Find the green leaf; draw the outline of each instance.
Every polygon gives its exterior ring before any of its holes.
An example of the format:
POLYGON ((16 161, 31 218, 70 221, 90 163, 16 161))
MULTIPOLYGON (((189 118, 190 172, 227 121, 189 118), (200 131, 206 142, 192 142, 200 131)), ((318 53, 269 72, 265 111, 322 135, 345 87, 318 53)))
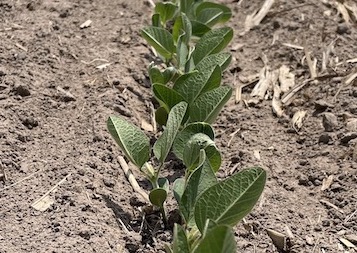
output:
POLYGON ((111 135, 120 147, 124 153, 127 158, 140 169, 149 159, 150 151, 150 146, 149 139, 139 128, 120 117, 110 116, 107 121, 107 127, 111 135))
POLYGON ((195 134, 200 133, 206 134, 208 136, 213 140, 214 140, 214 133, 213 128, 209 124, 202 122, 194 122, 196 123, 191 123, 186 126, 183 130, 178 133, 175 139, 173 146, 173 151, 176 156, 181 160, 183 160, 183 153, 187 143, 191 137, 195 134))
POLYGON ((192 35, 199 37, 203 36, 206 33, 211 30, 211 28, 205 24, 201 22, 193 20, 191 20, 192 28, 192 35))
POLYGON ((186 44, 188 47, 192 34, 192 27, 191 22, 187 16, 183 13, 180 14, 182 15, 178 17, 175 21, 172 32, 173 37, 175 42, 178 41, 178 40, 181 34, 183 36, 182 40, 184 44, 186 44))
POLYGON ((222 71, 225 70, 228 66, 231 60, 231 55, 230 53, 223 52, 215 54, 214 54, 207 56, 197 64, 196 68, 200 73, 209 67, 218 65, 220 66, 222 71))
POLYGON ((179 209, 183 217, 186 222, 186 224, 191 225, 193 220, 194 216, 193 217, 194 208, 197 198, 206 190, 217 183, 217 180, 211 167, 205 155, 205 153, 202 149, 201 154, 201 158, 202 162, 191 174, 188 179, 187 185, 181 197, 179 204, 179 209))
POLYGON ((180 102, 172 108, 169 114, 165 129, 163 133, 158 139, 154 145, 153 149, 155 157, 162 163, 164 162, 171 148, 171 147, 184 118, 187 108, 187 103, 185 102, 180 102))
POLYGON ((166 124, 168 117, 168 113, 166 109, 164 109, 166 108, 162 106, 158 108, 155 112, 155 120, 158 124, 162 126, 166 125, 166 124))
POLYGON ((223 15, 223 11, 217 8, 206 8, 202 10, 202 11, 198 13, 197 17, 197 21, 198 21, 210 27, 214 26, 215 24, 219 23, 223 15))
POLYGON ((222 108, 230 98, 232 94, 232 89, 229 87, 224 87, 222 86, 202 94, 203 95, 199 96, 192 106, 190 108, 189 112, 190 118, 190 122, 202 122, 213 123, 216 118, 220 112, 222 108))
POLYGON ((163 73, 164 80, 164 84, 166 84, 176 78, 174 77, 177 75, 177 71, 175 67, 169 67, 165 69, 163 73))
POLYGON ((227 27, 222 27, 224 28, 215 29, 208 32, 204 35, 201 38, 197 43, 195 49, 194 54, 193 52, 192 56, 196 65, 202 60, 205 56, 213 54, 218 53, 224 49, 232 39, 233 37, 233 31, 232 29, 227 27))
POLYGON ((231 18, 232 14, 230 8, 224 5, 219 4, 211 2, 203 2, 197 6, 196 11, 196 15, 198 14, 199 16, 199 13, 206 9, 219 9, 223 12, 219 21, 220 23, 226 22, 231 18))
POLYGON ((164 189, 167 193, 169 190, 169 182, 167 178, 159 178, 158 180, 158 184, 159 188, 160 188, 164 189))
POLYGON ((200 242, 193 252, 194 253, 236 253, 236 244, 233 232, 231 227, 222 225, 218 225, 208 231, 201 240, 200 242))
POLYGON ((220 225, 234 226, 250 212, 258 200, 264 188, 266 177, 266 172, 262 169, 258 167, 248 169, 244 170, 213 186, 201 194, 196 203, 194 212, 196 224, 199 230, 202 232, 207 220, 211 220, 220 225))
POLYGON ((168 110, 170 110, 177 104, 182 101, 184 101, 184 99, 179 93, 172 89, 167 86, 160 84, 153 84, 153 91, 156 98, 165 104, 168 108, 168 110))
POLYGON ((190 13, 192 6, 194 2, 194 0, 180 0, 180 8, 181 12, 185 13, 187 13, 185 14, 190 13))
POLYGON ((189 244, 187 238, 186 233, 183 227, 178 224, 176 224, 174 225, 173 238, 173 253, 190 253, 189 244))
POLYGON ((153 14, 152 17, 152 26, 157 27, 161 27, 160 18, 160 14, 156 13, 157 14, 153 14))
POLYGON ((173 89, 176 90, 190 105, 204 90, 208 90, 219 86, 221 81, 221 70, 219 66, 206 66, 207 68, 195 74, 192 74, 189 78, 185 79, 178 79, 175 83, 173 89))
POLYGON ((149 199, 152 204, 158 207, 162 208, 165 201, 167 197, 167 191, 165 189, 161 188, 156 188, 152 190, 151 190, 149 194, 149 199))
POLYGON ((189 52, 188 49, 187 45, 183 42, 184 34, 183 34, 179 36, 179 38, 177 42, 177 63, 178 67, 180 70, 184 70, 187 60, 189 52))
POLYGON ((205 134, 201 133, 197 133, 192 136, 187 143, 183 152, 183 161, 185 165, 189 171, 197 166, 201 150, 205 150, 205 153, 209 155, 207 157, 213 170, 213 171, 217 171, 221 164, 221 156, 214 142, 210 137, 205 134))
POLYGON ((173 186, 173 190, 174 196, 178 204, 179 203, 180 203, 181 198, 183 193, 185 189, 185 182, 184 178, 179 178, 175 180, 173 186))
POLYGON ((163 75, 157 66, 155 66, 152 62, 149 66, 149 75, 150 81, 152 84, 156 83, 165 84, 165 79, 163 75))
POLYGON ((178 8, 175 4, 168 2, 160 2, 155 4, 155 12, 159 14, 161 18, 162 23, 165 24, 166 24, 166 22, 174 17, 178 8))
POLYGON ((151 26, 143 29, 141 33, 143 38, 152 46, 154 47, 156 51, 166 59, 171 59, 175 49, 173 38, 171 34, 166 30, 163 28, 151 26))

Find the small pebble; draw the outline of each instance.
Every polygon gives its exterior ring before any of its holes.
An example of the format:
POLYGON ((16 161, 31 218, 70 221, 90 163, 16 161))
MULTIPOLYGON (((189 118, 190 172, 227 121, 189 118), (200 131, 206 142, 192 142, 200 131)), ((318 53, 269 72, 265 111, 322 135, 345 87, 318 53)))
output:
POLYGON ((322 122, 325 129, 325 131, 330 132, 334 131, 334 130, 338 125, 337 117, 332 113, 324 113, 323 115, 322 122))
POLYGON ((328 135, 330 134, 323 133, 325 134, 321 134, 319 138, 319 142, 318 140, 319 143, 328 144, 331 139, 333 139, 328 135))
POLYGON ((350 32, 350 31, 349 27, 345 24, 339 24, 337 27, 337 28, 336 32, 341 35, 345 34, 349 34, 350 32))
POLYGON ((20 85, 15 85, 14 89, 13 90, 16 95, 20 95, 22 97, 29 96, 31 94, 28 86, 24 84, 18 84, 20 85))

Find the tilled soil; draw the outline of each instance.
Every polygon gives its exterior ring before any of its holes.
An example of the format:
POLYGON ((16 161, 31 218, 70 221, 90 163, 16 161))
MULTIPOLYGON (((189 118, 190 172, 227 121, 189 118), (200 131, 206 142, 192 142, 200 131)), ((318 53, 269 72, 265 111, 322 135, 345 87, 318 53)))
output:
MULTIPOLYGON (((163 244, 171 241, 171 230, 164 230, 156 212, 145 212, 147 206, 132 189, 120 168, 117 158, 121 153, 106 130, 106 120, 109 115, 121 115, 137 125, 151 120, 152 100, 146 66, 154 59, 151 50, 140 36, 140 29, 149 23, 152 9, 146 2, 125 0, 49 1, 1 0, 0 8, 0 158, 4 172, 0 171, 0 247, 0 253, 44 252, 164 252, 163 244), (30 205, 59 183, 49 195, 54 202, 46 211, 37 211, 30 205), (91 26, 81 29, 80 25, 88 19, 92 20, 91 26)), ((280 118, 274 116, 270 99, 257 103, 235 103, 234 98, 229 101, 215 125, 218 143, 224 158, 223 167, 219 174, 220 179, 249 166, 261 166, 268 171, 267 186, 261 199, 251 214, 235 228, 239 252, 278 252, 265 229, 271 229, 286 235, 286 252, 353 252, 357 250, 343 246, 340 239, 347 239, 357 245, 353 238, 357 237, 357 80, 344 85, 347 76, 356 70, 356 61, 347 61, 357 57, 357 32, 355 19, 349 26, 338 12, 334 1, 293 0, 289 1, 277 0, 260 25, 243 34, 245 17, 261 7, 262 1, 224 0, 225 4, 232 8, 234 15, 229 25, 235 29, 235 37, 229 47, 234 59, 224 77, 224 83, 235 87, 263 68, 263 58, 272 70, 284 64, 295 74, 297 85, 311 78, 303 50, 282 44, 304 45, 316 60, 320 78, 318 82, 310 82, 299 91, 285 108, 285 116, 280 118), (299 109, 308 112, 300 130, 293 127, 290 119, 299 109), (330 61, 325 71, 321 73, 324 51, 331 48, 330 61)), ((181 173, 180 164, 167 164, 164 172, 171 180, 181 173)), ((243 99, 249 101, 253 83, 243 88, 243 99)), ((148 184, 138 172, 134 172, 141 186, 148 191, 148 184)), ((175 202, 169 202, 171 219, 175 219, 175 202)), ((146 132, 153 140, 156 135, 151 132, 146 132)))

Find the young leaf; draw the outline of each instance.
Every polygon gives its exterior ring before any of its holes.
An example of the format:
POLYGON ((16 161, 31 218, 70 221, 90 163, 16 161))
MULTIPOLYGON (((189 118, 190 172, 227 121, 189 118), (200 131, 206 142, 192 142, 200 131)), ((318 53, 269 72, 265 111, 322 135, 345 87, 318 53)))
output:
POLYGON ((190 14, 190 13, 192 10, 192 6, 195 1, 196 0, 180 0, 180 8, 181 12, 185 13, 186 14, 190 14))
POLYGON ((180 35, 183 35, 182 41, 188 46, 192 35, 192 27, 191 22, 188 18, 184 13, 181 13, 181 17, 180 15, 175 21, 172 32, 173 37, 175 42, 179 40, 180 35))
POLYGON ((184 70, 187 61, 187 57, 189 53, 188 50, 187 44, 184 43, 183 39, 185 35, 183 34, 179 36, 179 38, 177 42, 177 53, 176 51, 177 57, 177 61, 178 67, 180 70, 184 70))
POLYGON ((192 28, 192 35, 199 37, 203 36, 206 33, 211 30, 211 28, 205 24, 196 20, 191 20, 192 28))
POLYGON ((189 244, 187 238, 186 233, 183 227, 178 224, 175 223, 174 227, 173 236, 173 247, 172 252, 175 253, 190 253, 189 244))
POLYGON ((178 8, 175 4, 168 2, 160 2, 155 4, 155 12, 159 14, 162 22, 165 25, 167 21, 173 18, 178 8))
POLYGON ((155 112, 155 120, 158 124, 162 126, 166 125, 166 124, 168 117, 168 113, 164 106, 162 106, 158 108, 155 112))
POLYGON ((184 178, 179 178, 175 180, 173 186, 173 190, 174 196, 178 204, 179 203, 180 203, 181 198, 183 193, 185 189, 185 182, 184 178))
POLYGON ((198 168, 193 171, 188 179, 187 185, 183 193, 179 202, 179 209, 186 223, 186 224, 190 224, 193 220, 193 216, 194 206, 198 197, 206 190, 217 183, 216 177, 207 159, 206 160, 205 152, 201 150, 201 157, 202 163, 198 167, 198 168))
POLYGON ((184 101, 184 99, 179 93, 172 89, 164 85, 160 84, 153 84, 153 91, 155 95, 156 98, 162 102, 168 107, 167 109, 169 110, 177 104, 182 101, 184 101))
POLYGON ((217 184, 211 187, 201 194, 196 203, 194 213, 196 225, 201 232, 203 231, 206 221, 211 220, 220 225, 234 226, 246 215, 251 211, 263 191, 266 179, 266 172, 262 169, 258 167, 248 169, 244 170, 217 184))
POLYGON ((120 117, 110 116, 107 121, 107 127, 110 133, 114 139, 120 147, 128 159, 140 169, 149 159, 150 151, 150 147, 149 138, 137 127, 120 117))
POLYGON ((206 56, 211 54, 218 53, 224 49, 226 47, 233 37, 233 31, 232 29, 227 27, 222 27, 224 28, 215 29, 208 32, 204 35, 201 38, 197 43, 195 49, 194 54, 193 52, 192 56, 196 65, 206 56))
POLYGON ((200 133, 206 134, 208 136, 213 140, 214 140, 214 133, 213 129, 209 124, 202 122, 194 122, 196 123, 191 123, 186 126, 183 130, 178 133, 175 139, 173 146, 173 151, 176 156, 181 160, 183 160, 183 153, 187 143, 191 137, 195 134, 200 133))
POLYGON ((156 49, 158 53, 164 57, 166 59, 171 59, 175 49, 173 38, 171 34, 166 30, 163 28, 151 26, 147 27, 142 30, 142 37, 152 46, 156 49))
POLYGON ((193 252, 194 253, 236 253, 236 244, 233 232, 231 227, 222 225, 218 225, 211 229, 207 232, 193 252))
POLYGON ((149 66, 149 75, 150 81, 152 84, 157 83, 161 84, 165 84, 165 79, 163 75, 157 66, 153 65, 153 63, 152 62, 149 66))
POLYGON ((202 122, 213 123, 216 118, 223 107, 230 98, 232 94, 232 89, 229 87, 224 87, 222 86, 207 92, 198 97, 194 103, 190 108, 189 113, 190 118, 190 122, 202 122))
POLYGON ((162 163, 164 162, 171 148, 171 147, 184 118, 187 108, 187 103, 185 102, 180 102, 172 108, 169 114, 165 129, 163 133, 158 139, 154 145, 153 149, 154 153, 154 154, 158 160, 162 163))
POLYGON ((157 14, 153 14, 152 17, 152 26, 157 27, 161 27, 160 18, 160 14, 156 13, 157 14))
POLYGON ((197 6, 196 11, 196 15, 197 15, 201 14, 199 13, 206 9, 219 9, 223 12, 219 21, 220 22, 226 22, 231 18, 232 14, 232 13, 229 7, 219 4, 211 2, 203 2, 197 6))
POLYGON ((202 133, 197 133, 192 136, 187 143, 183 153, 183 161, 185 165, 189 171, 193 168, 197 166, 201 150, 205 150, 205 154, 209 154, 209 158, 213 161, 209 160, 210 165, 214 172, 218 170, 221 164, 221 156, 213 140, 208 136, 202 133))
POLYGON ((151 190, 149 194, 149 199, 152 204, 158 207, 160 207, 162 208, 165 201, 167 197, 167 191, 165 189, 161 188, 156 188, 152 190, 151 190))

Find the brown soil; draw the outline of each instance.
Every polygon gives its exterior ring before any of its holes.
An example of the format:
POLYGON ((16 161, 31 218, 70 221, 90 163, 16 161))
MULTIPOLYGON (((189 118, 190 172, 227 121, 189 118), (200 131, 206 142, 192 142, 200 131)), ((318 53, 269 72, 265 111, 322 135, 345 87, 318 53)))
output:
MULTIPOLYGON (((46 252, 163 252, 163 244, 171 241, 171 232, 163 228, 155 213, 144 216, 141 211, 144 206, 127 181, 117 161, 120 152, 106 130, 106 120, 109 115, 121 114, 139 126, 142 119, 150 121, 151 92, 146 69, 153 57, 138 30, 150 22, 151 7, 140 0, 99 1, 95 0, 59 1, 38 0, 30 1, 1 0, 0 7, 0 156, 7 179, 0 183, 0 253, 46 252), (50 195, 55 203, 44 212, 35 210, 31 204, 68 175, 67 179, 50 195), (80 25, 89 18, 94 22, 90 27, 80 30, 80 25), (102 70, 95 67, 105 63, 111 64, 102 70)), ((284 42, 303 46, 303 40, 321 68, 322 53, 331 42, 336 41, 331 57, 334 68, 328 68, 327 73, 335 75, 304 87, 286 109, 287 117, 280 119, 272 114, 271 101, 264 101, 248 108, 243 103, 237 104, 231 99, 215 125, 224 160, 221 177, 246 167, 256 165, 263 166, 269 174, 266 188, 259 204, 247 218, 245 227, 241 224, 236 227, 236 236, 240 252, 278 252, 264 229, 269 228, 285 234, 290 230, 293 235, 291 252, 342 252, 346 250, 338 239, 357 234, 357 149, 356 145, 357 127, 346 123, 357 116, 357 81, 347 86, 342 85, 343 78, 356 67, 355 63, 346 63, 347 59, 356 58, 357 25, 347 26, 333 4, 324 4, 320 1, 308 0, 276 1, 269 14, 259 26, 241 36, 245 17, 260 7, 262 0, 242 1, 224 0, 235 11, 230 25, 237 31, 234 40, 230 45, 234 59, 223 81, 231 85, 235 84, 234 76, 242 78, 259 72, 263 66, 260 56, 266 54, 270 68, 276 69, 285 63, 296 75, 297 84, 311 77, 306 62, 301 62, 305 51, 283 46, 284 42), (298 134, 291 126, 290 117, 298 110, 306 110, 308 115, 298 134), (330 112, 330 128, 327 133, 322 123, 325 112, 330 112), (333 176, 333 182, 325 191, 320 189, 328 176, 333 176), (322 100, 329 103, 329 107, 318 108, 315 103, 322 100), (260 151, 260 160, 253 154, 260 151), (340 87, 340 93, 333 99, 340 87)), ((176 172, 172 166, 168 166, 165 173, 174 177, 176 172)), ((252 86, 243 89, 243 95, 247 99, 252 86)), ((137 172, 141 185, 147 189, 148 185, 137 172)))

